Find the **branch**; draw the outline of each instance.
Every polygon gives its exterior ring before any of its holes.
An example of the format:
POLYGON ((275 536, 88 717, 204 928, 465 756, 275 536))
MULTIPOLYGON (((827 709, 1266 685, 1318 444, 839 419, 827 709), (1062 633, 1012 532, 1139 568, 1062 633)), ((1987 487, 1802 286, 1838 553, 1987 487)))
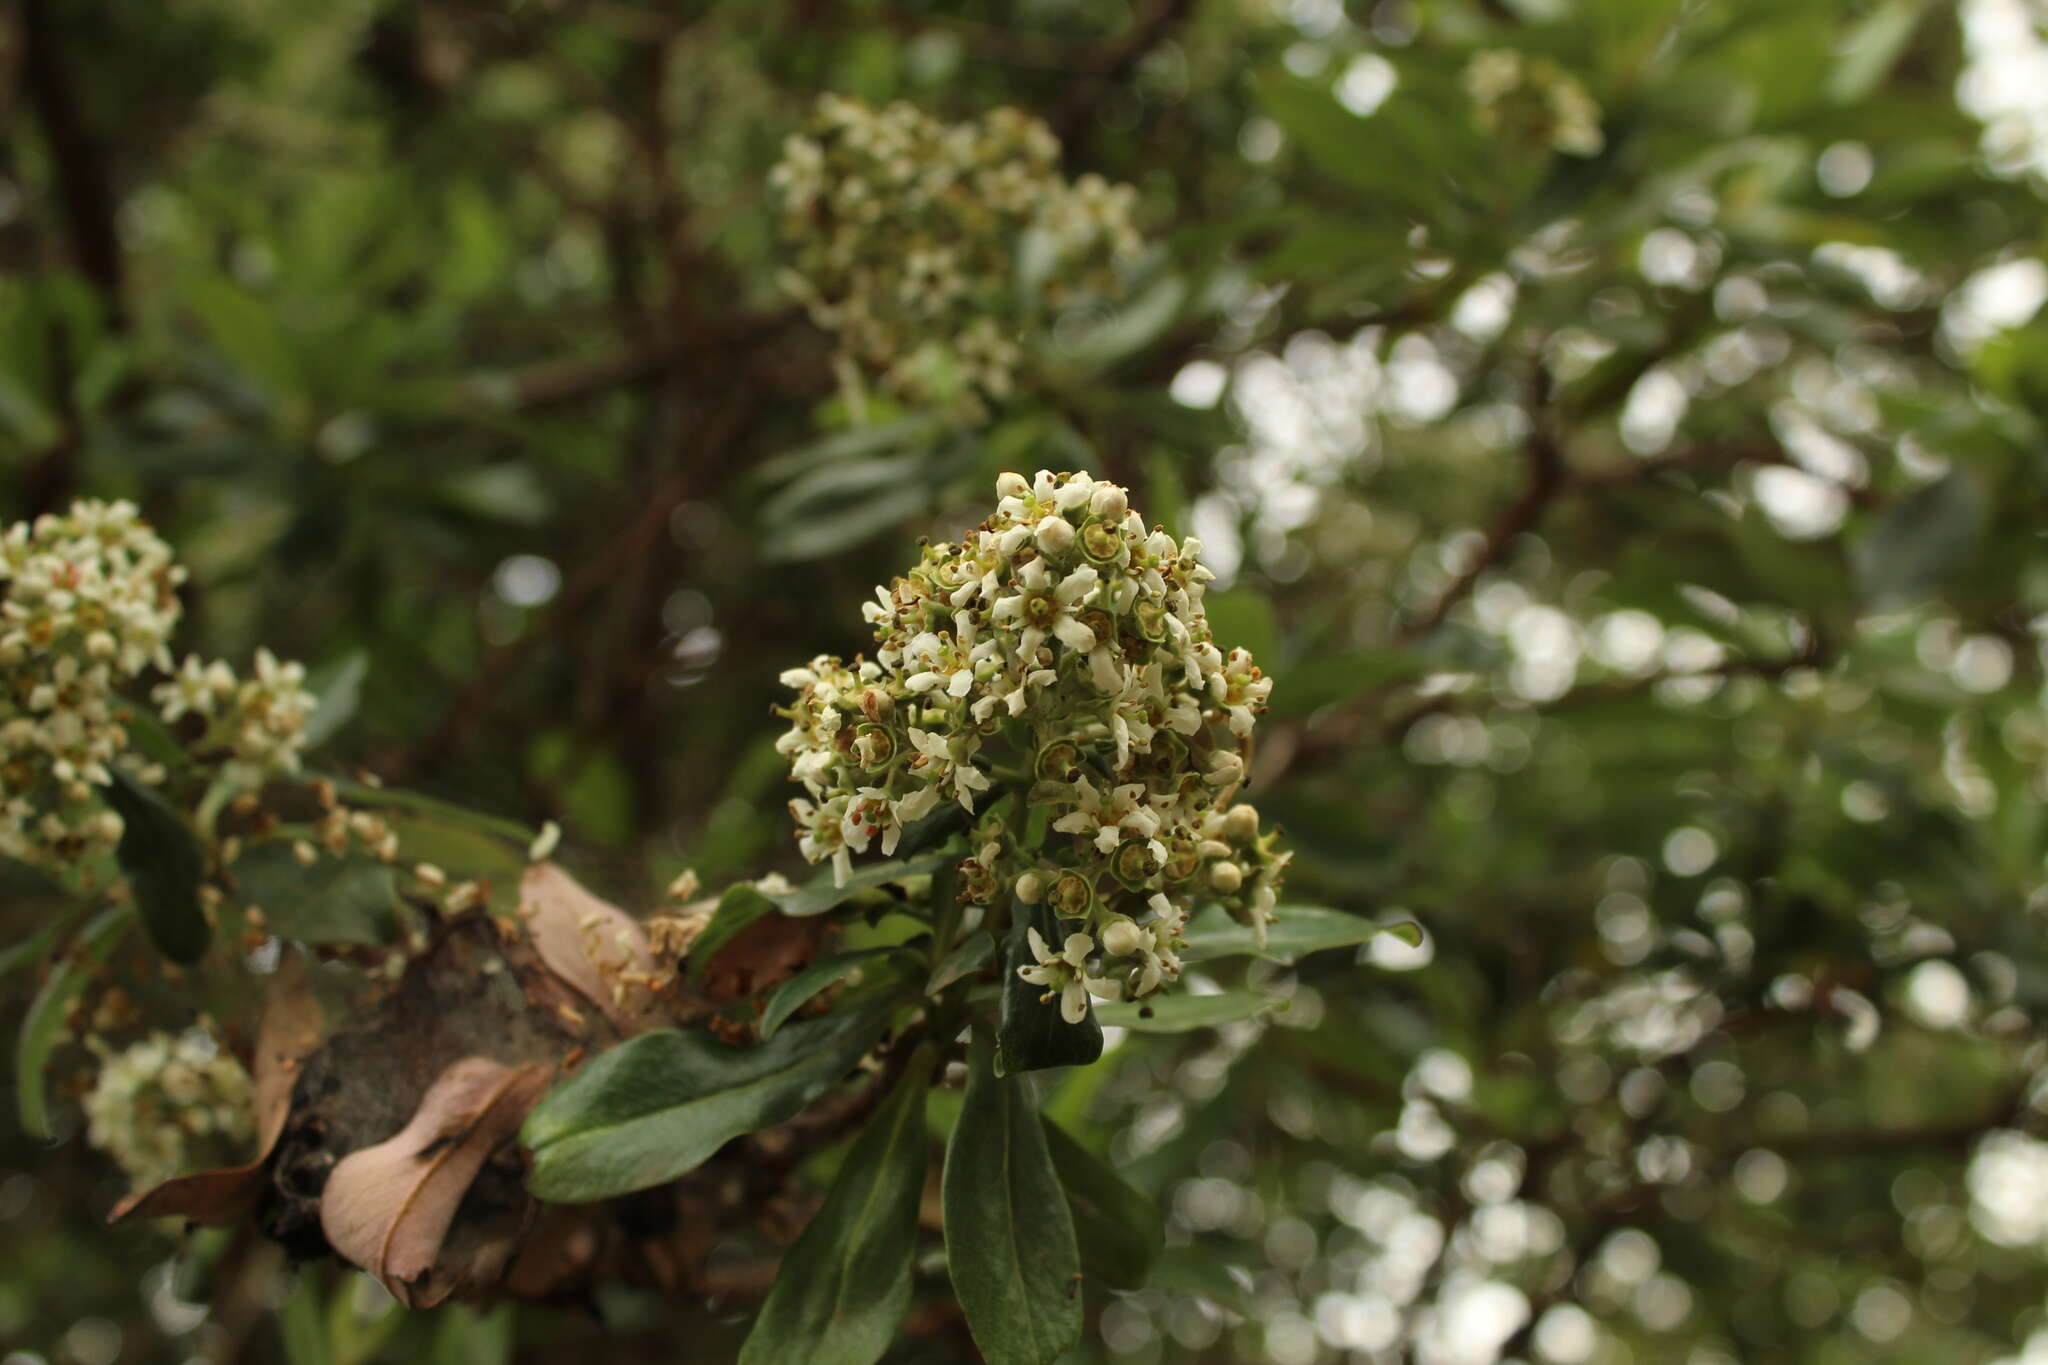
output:
POLYGON ((1529 465, 1528 482, 1520 498, 1501 511, 1486 534, 1484 545, 1468 566, 1425 613, 1404 625, 1397 635, 1401 643, 1411 643, 1431 633, 1455 607, 1469 595, 1481 577, 1505 558, 1514 539, 1534 527, 1569 483, 1562 448, 1548 422, 1544 400, 1547 395, 1548 379, 1538 378, 1538 401, 1532 404, 1530 434, 1525 450, 1529 465))
POLYGON ((1057 114, 1050 121, 1054 131, 1063 143, 1069 142, 1091 119, 1104 96, 1195 10, 1197 0, 1157 0, 1149 12, 1120 37, 1096 50, 1092 58, 1084 61, 1079 84, 1057 114))
POLYGON ((70 234, 70 249, 78 269, 96 286, 117 326, 123 321, 123 265, 115 222, 115 204, 104 150, 82 121, 68 77, 56 23, 45 0, 20 0, 20 20, 24 76, 31 103, 42 126, 70 234))
POLYGON ((504 699, 507 683, 542 646, 559 643, 559 637, 582 618, 589 602, 615 583, 621 571, 644 554, 666 531, 671 511, 687 497, 704 472, 719 467, 727 449, 751 418, 756 400, 743 391, 713 417, 699 437, 692 461, 642 502, 637 516, 611 543, 604 554, 586 563, 551 605, 545 618, 518 640, 489 656, 476 678, 419 744, 383 765, 388 776, 398 778, 421 767, 429 767, 459 747, 466 737, 494 714, 504 699))

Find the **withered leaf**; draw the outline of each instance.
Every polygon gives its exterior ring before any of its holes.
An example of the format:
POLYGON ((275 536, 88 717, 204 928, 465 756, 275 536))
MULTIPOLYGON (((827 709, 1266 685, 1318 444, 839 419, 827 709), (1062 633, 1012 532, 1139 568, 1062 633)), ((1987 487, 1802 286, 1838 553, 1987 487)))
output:
POLYGON ((413 1118, 390 1140, 351 1153, 335 1165, 320 1202, 321 1227, 337 1253, 380 1279, 402 1303, 423 1307, 439 1301, 464 1278, 463 1267, 437 1265, 459 1205, 488 1160, 511 1139, 552 1078, 552 1069, 536 1062, 513 1068, 485 1058, 471 1057, 451 1065, 429 1088, 413 1118))
POLYGON ((548 968, 603 1013, 620 1033, 630 1036, 663 1023, 647 990, 634 982, 653 975, 656 966, 640 924, 617 907, 593 895, 556 864, 540 863, 529 866, 520 883, 520 911, 539 957, 548 968))

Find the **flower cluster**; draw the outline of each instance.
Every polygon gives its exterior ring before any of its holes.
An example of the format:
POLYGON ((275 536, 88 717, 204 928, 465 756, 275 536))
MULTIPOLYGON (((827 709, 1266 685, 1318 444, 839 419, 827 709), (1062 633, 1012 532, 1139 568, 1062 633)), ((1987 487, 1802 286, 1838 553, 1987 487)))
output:
POLYGON ((270 772, 295 770, 313 698, 304 690, 302 669, 259 652, 255 677, 241 681, 225 663, 204 664, 192 657, 174 674, 168 641, 182 614, 176 592, 185 575, 166 545, 127 502, 80 501, 64 513, 12 525, 0 538, 0 810, 0 854, 54 869, 85 864, 111 850, 121 837, 122 821, 99 797, 117 765, 153 781, 158 772, 131 748, 133 710, 121 689, 151 669, 172 675, 152 693, 166 722, 196 713, 212 723, 193 749, 202 757, 221 750, 227 777, 249 786, 270 772))
POLYGON ((1600 108, 1576 79, 1547 57, 1530 57, 1511 49, 1490 49, 1476 53, 1465 68, 1464 81, 1480 126, 1489 132, 1577 156, 1595 156, 1604 148, 1600 108))
POLYGON ((305 739, 305 727, 317 701, 304 687, 304 667, 296 662, 280 662, 266 649, 257 650, 253 677, 239 678, 225 662, 204 663, 195 656, 187 656, 181 669, 151 693, 167 723, 195 714, 209 722, 209 736, 231 753, 224 770, 230 780, 243 787, 258 785, 268 774, 297 772, 305 739))
POLYGON ((161 1031, 117 1053, 92 1040, 103 1061, 95 1084, 84 1100, 90 1144, 108 1154, 139 1187, 156 1184, 183 1171, 232 1163, 245 1155, 254 1133, 253 1086, 246 1069, 204 1032, 193 1031, 174 1037, 161 1031))
POLYGON ((894 851, 905 828, 950 801, 979 814, 959 880, 963 900, 993 904, 1005 888, 1025 905, 1047 905, 1069 928, 1059 953, 1035 940, 1041 961, 1026 976, 1060 998, 1070 1018, 1086 1011, 1088 994, 1145 996, 1178 976, 1181 933, 1196 901, 1216 901, 1263 936, 1285 862, 1249 805, 1230 801, 1245 772, 1242 747, 1272 686, 1246 651, 1219 648, 1207 623, 1199 543, 1147 528, 1118 485, 1040 471, 1034 480, 1002 475, 997 513, 958 543, 927 545, 920 563, 864 608, 878 645, 871 658, 820 657, 782 677, 799 692, 778 747, 809 794, 791 803, 802 851, 812 862, 831 858, 843 878, 853 854, 894 851), (1100 947, 1116 974, 1097 980, 1084 967, 1100 947))
POLYGON ((1015 339, 1028 315, 1043 306, 1057 309, 1115 289, 1115 264, 1136 255, 1141 245, 1130 218, 1135 191, 1091 174, 1069 183, 1057 173, 1058 141, 1040 120, 1006 107, 961 124, 946 125, 901 101, 878 111, 854 99, 828 94, 821 98, 807 130, 789 137, 770 181, 781 193, 785 233, 798 253, 784 283, 820 327, 838 335, 843 355, 875 377, 884 389, 913 402, 979 403, 978 393, 999 399, 1011 391, 1022 353, 1015 339), (1041 269, 1020 273, 1015 258, 1027 238, 1049 263, 1041 269), (1020 274, 1039 279, 1033 298, 1019 293, 1020 274))
POLYGON ((181 614, 175 591, 184 576, 166 544, 142 523, 133 504, 83 501, 65 513, 10 526, 0 542, 0 775, 0 853, 50 867, 83 861, 110 850, 121 835, 121 819, 102 805, 94 789, 111 781, 110 765, 137 761, 129 751, 128 714, 117 686, 150 667, 169 668, 168 639, 181 614))

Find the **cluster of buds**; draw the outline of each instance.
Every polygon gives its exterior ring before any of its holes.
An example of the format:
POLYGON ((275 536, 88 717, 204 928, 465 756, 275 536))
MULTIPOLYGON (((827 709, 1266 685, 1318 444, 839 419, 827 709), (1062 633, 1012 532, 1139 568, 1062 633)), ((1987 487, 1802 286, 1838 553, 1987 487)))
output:
POLYGON ((1038 940, 1040 966, 1025 970, 1077 1018, 1090 995, 1143 997, 1178 977, 1181 934, 1193 905, 1214 900, 1263 938, 1287 857, 1259 836, 1257 812, 1232 798, 1245 773, 1243 746, 1272 686, 1246 651, 1219 648, 1206 619, 1200 545, 1145 526, 1118 485, 1041 471, 1034 480, 1003 474, 996 513, 959 542, 925 546, 921 562, 864 607, 877 641, 873 657, 821 657, 782 676, 799 693, 778 747, 809 794, 790 803, 802 852, 812 862, 831 858, 843 879, 854 854, 894 851, 905 829, 949 801, 980 814, 959 879, 963 900, 995 904, 1006 890, 1026 905, 1048 905, 1069 930, 1059 953, 1038 940), (1087 970, 1100 948, 1106 976, 1087 970))
POLYGON ((229 665, 190 658, 174 673, 168 641, 182 614, 176 591, 186 573, 130 502, 76 502, 66 513, 12 525, 0 538, 0 826, 0 854, 51 869, 87 867, 118 844, 123 822, 100 798, 118 765, 147 781, 160 780, 160 770, 132 750, 130 732, 134 711, 121 689, 150 669, 169 675, 151 694, 166 723, 196 714, 210 722, 206 733, 190 747, 201 760, 219 757, 224 777, 250 787, 272 772, 295 770, 314 699, 303 687, 303 669, 258 652, 256 676, 239 680, 229 665))
POLYGON ((1465 69, 1464 82, 1481 128, 1517 143, 1545 147, 1576 156, 1596 156, 1604 147, 1600 107, 1575 78, 1547 57, 1528 57, 1513 49, 1490 49, 1475 53, 1465 69))
POLYGON ((51 868, 79 864, 110 851, 121 835, 121 819, 98 799, 114 765, 144 766, 130 750, 127 707, 118 687, 150 667, 169 668, 168 640, 182 612, 175 593, 184 576, 166 544, 141 521, 133 504, 83 501, 67 512, 8 527, 0 542, 0 778, 0 854, 51 868))
POLYGON ((1022 352, 1015 338, 1040 308, 1060 309, 1116 290, 1116 265, 1138 254, 1141 242, 1130 218, 1136 191, 1089 173, 1070 183, 1058 173, 1059 142, 1041 120, 1005 107, 968 122, 946 125, 901 101, 878 110, 851 98, 826 94, 805 131, 789 137, 770 181, 781 195, 784 231, 795 250, 795 263, 783 283, 820 327, 838 336, 842 355, 905 401, 979 407, 982 395, 1000 399, 1012 391, 1022 352), (1017 253, 1032 249, 1047 266, 1027 272, 1017 269, 1017 253), (1017 288, 1020 277, 1039 281, 1028 296, 1017 288))
POLYGON ((84 1100, 90 1144, 106 1153, 143 1189, 187 1170, 230 1164, 243 1158, 254 1134, 253 1084, 245 1068, 204 1031, 189 1031, 176 1037, 160 1031, 117 1053, 95 1037, 88 1041, 102 1059, 96 1083, 84 1100))

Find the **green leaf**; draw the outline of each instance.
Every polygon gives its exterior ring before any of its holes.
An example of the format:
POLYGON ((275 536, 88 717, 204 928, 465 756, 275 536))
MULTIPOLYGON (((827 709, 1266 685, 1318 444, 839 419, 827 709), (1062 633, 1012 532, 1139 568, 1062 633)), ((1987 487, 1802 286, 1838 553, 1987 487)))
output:
POLYGON ((814 962, 778 987, 769 998, 760 1021, 760 1036, 764 1041, 773 1036, 795 1011, 822 991, 867 963, 901 953, 901 949, 893 945, 846 953, 814 962))
POLYGON ((140 918, 160 954, 174 962, 190 965, 204 955, 212 934, 199 903, 198 891, 204 872, 204 856, 188 825, 154 793, 118 767, 105 791, 107 802, 123 819, 123 830, 116 852, 119 865, 130 880, 140 918))
POLYGON ((762 509, 763 528, 756 556, 764 563, 808 561, 836 553, 895 528, 931 506, 923 454, 831 465, 795 482, 762 509))
POLYGON ((338 857, 322 852, 311 867, 300 864, 287 843, 273 842, 250 847, 232 866, 237 894, 244 904, 260 908, 270 929, 281 937, 304 943, 388 944, 398 937, 402 909, 392 867, 364 853, 338 857))
POLYGON ((1103 1046, 1102 1028, 1092 1011, 1077 1024, 1067 1023, 1058 1000, 1044 1001, 1045 989, 1021 979, 1018 968, 1035 965, 1037 960, 1029 945, 1028 930, 1035 926, 1048 945, 1057 948, 1071 930, 1059 924, 1047 905, 1027 906, 1019 902, 1015 907, 1003 959, 1003 991, 996 1047, 998 1069, 1005 1075, 1059 1066, 1088 1065, 1099 1059, 1103 1046))
POLYGON ((788 1120, 826 1088, 841 1080, 882 1033, 889 1013, 885 1005, 858 1011, 843 1011, 785 1027, 772 1039, 747 1049, 727 1046, 706 1033, 670 1030, 643 1035, 600 1055, 583 1072, 552 1092, 528 1117, 521 1136, 535 1157, 527 1185, 538 1198, 555 1202, 589 1202, 660 1184, 693 1169, 732 1138, 788 1120))
POLYGON ((822 1207, 784 1258, 778 1276, 741 1351, 739 1365, 776 1365, 797 1360, 814 1365, 871 1365, 887 1351, 910 1300, 920 1205, 928 1160, 925 1103, 937 1057, 930 1044, 919 1048, 888 1100, 852 1147, 822 1207))
POLYGON ((56 937, 68 924, 77 909, 75 904, 55 911, 55 917, 32 932, 26 937, 0 951, 0 979, 18 970, 37 961, 56 937))
POLYGON ((514 1316, 512 1307, 507 1305, 488 1313, 466 1305, 447 1305, 435 1315, 435 1328, 429 1360, 432 1365, 506 1365, 511 1360, 514 1335, 514 1316))
POLYGON ((1839 43, 1836 50, 1842 54, 1825 81, 1828 97, 1837 104, 1850 105, 1866 99, 1888 75, 1907 49, 1915 29, 1929 8, 1925 0, 1889 0, 1864 16, 1839 43))
POLYGON ((87 983, 94 968, 110 954, 130 921, 127 907, 116 907, 100 914, 84 928, 64 956, 58 960, 27 1011, 17 1038, 15 1065, 17 1109, 22 1129, 33 1137, 51 1138, 44 1072, 71 1004, 87 983))
POLYGON ((692 944, 687 960, 687 978, 693 982, 699 980, 722 949, 753 924, 776 909, 775 901, 749 883, 737 883, 727 889, 715 910, 710 922, 692 944))
POLYGON ((1277 920, 1268 926, 1267 941, 1263 949, 1256 944, 1250 929, 1230 918, 1220 907, 1212 906, 1195 916, 1185 933, 1186 947, 1179 953, 1185 963, 1230 956, 1258 956, 1287 965, 1313 952, 1361 944, 1382 933, 1393 933, 1412 945, 1421 942, 1421 930, 1413 925, 1383 926, 1362 917, 1325 908, 1285 905, 1276 909, 1277 920))
POLYGON ((979 970, 995 958, 995 942, 992 935, 982 930, 970 934, 957 944, 933 970, 925 988, 927 994, 935 997, 951 984, 979 970))
POLYGON ((434 490, 440 502, 451 509, 481 520, 524 526, 539 525, 552 514, 555 502, 533 468, 521 463, 505 463, 458 472, 442 479, 434 490))
POLYGON ((1082 1271, 1114 1289, 1133 1291, 1144 1288, 1163 1246, 1164 1222, 1157 1204, 1129 1184, 1107 1164, 1050 1119, 1042 1119, 1048 1149, 1065 1194, 1075 1224, 1082 1271))
POLYGON ((318 1267, 306 1266, 299 1269, 291 1292, 278 1312, 278 1323, 287 1365, 336 1365, 325 1318, 321 1310, 318 1267))
POLYGON ((1180 1033, 1232 1023, 1286 1007, 1286 1000, 1241 989, 1202 995, 1182 993, 1152 997, 1142 1002, 1119 1002, 1099 1004, 1094 1013, 1101 1023, 1149 1033, 1180 1033))
POLYGON ((1077 1340, 1081 1329, 1080 1262, 1073 1219, 1026 1082, 1020 1076, 996 1076, 990 1047, 978 1030, 968 1085, 948 1147, 941 1184, 948 1270, 974 1340, 989 1365, 1048 1365, 1077 1340))
POLYGON ((1850 552, 1858 588, 1866 604, 1874 608, 1894 607, 1920 600, 1947 581, 1967 558, 1985 522, 1985 498, 1975 480, 1957 470, 1934 481, 1887 509, 1850 552))
POLYGON ((366 651, 358 650, 349 654, 336 665, 323 670, 308 681, 307 688, 318 700, 305 728, 306 747, 315 749, 338 733, 354 715, 360 704, 362 685, 368 671, 369 659, 366 651))
POLYGON ((844 886, 834 886, 832 871, 828 868, 794 891, 769 896, 784 914, 793 917, 806 917, 832 910, 859 894, 892 882, 904 882, 916 877, 930 875, 957 859, 950 853, 932 852, 918 857, 866 865, 856 868, 848 877, 844 886))
POLYGON ((1211 1246, 1181 1245, 1166 1248, 1155 1264, 1149 1279, 1148 1288, 1200 1297, 1241 1318, 1255 1318, 1258 1310, 1249 1288, 1249 1277, 1243 1270, 1228 1266, 1219 1261, 1211 1246))

